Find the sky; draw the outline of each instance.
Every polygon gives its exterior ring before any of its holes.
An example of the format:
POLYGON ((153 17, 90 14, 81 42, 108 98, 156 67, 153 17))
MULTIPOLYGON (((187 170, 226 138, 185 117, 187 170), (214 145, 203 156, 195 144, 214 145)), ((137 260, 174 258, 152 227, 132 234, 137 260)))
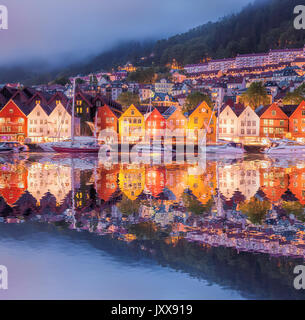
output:
POLYGON ((0 0, 0 5, 5 5, 8 9, 9 20, 8 25, 9 30, 0 30, 0 65, 22 64, 26 62, 39 62, 51 65, 77 61, 91 55, 99 54, 122 41, 134 40, 159 39, 183 32, 209 21, 214 21, 227 14, 236 12, 253 0, 118 0, 0 0))

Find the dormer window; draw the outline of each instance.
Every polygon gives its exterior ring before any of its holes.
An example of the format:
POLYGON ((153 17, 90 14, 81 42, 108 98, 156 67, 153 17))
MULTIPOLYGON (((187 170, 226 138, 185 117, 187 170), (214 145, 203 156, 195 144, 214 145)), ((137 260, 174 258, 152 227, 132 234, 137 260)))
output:
POLYGON ((9 109, 9 113, 13 113, 13 109, 9 109))
POLYGON ((272 110, 272 116, 276 116, 276 110, 272 110))
POLYGON ((60 100, 56 100, 56 104, 57 106, 60 102, 60 100))
POLYGON ((40 105, 41 103, 41 101, 40 100, 36 100, 36 105, 40 105))
POLYGON ((77 105, 80 106, 82 105, 82 100, 77 100, 77 105))
POLYGON ((134 110, 131 110, 131 115, 134 115, 135 114, 134 110))

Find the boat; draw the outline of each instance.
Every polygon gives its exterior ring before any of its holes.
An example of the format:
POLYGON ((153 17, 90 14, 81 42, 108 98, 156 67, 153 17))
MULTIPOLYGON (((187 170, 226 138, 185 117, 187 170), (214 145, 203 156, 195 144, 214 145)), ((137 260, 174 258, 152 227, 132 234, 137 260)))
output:
POLYGON ((98 153, 100 149, 100 147, 94 143, 74 143, 70 142, 72 143, 67 143, 60 145, 60 143, 57 144, 52 146, 53 150, 59 153, 71 153, 75 154, 80 153, 98 153))
POLYGON ((204 145, 204 144, 199 146, 202 152, 206 152, 208 154, 214 154, 233 155, 231 154, 237 155, 237 154, 241 155, 246 151, 241 143, 229 142, 224 142, 222 143, 210 144, 204 145))
POLYGON ((270 155, 302 155, 302 153, 305 157, 305 144, 300 143, 292 140, 286 139, 282 139, 280 140, 271 140, 271 144, 270 147, 266 148, 264 151, 265 154, 270 155))
POLYGON ((0 143, 0 153, 14 153, 27 152, 28 150, 28 146, 24 145, 21 144, 21 143, 13 141, 8 141, 10 142, 4 142, 0 143))
POLYGON ((138 144, 135 148, 137 152, 148 153, 170 153, 174 152, 171 147, 160 145, 159 145, 141 144, 139 146, 138 144))

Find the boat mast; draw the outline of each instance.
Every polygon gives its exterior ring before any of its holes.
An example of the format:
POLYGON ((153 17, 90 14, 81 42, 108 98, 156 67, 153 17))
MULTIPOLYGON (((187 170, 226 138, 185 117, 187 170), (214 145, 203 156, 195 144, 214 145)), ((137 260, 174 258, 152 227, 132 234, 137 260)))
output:
POLYGON ((74 78, 73 81, 73 90, 72 107, 72 123, 71 130, 72 146, 74 143, 75 126, 75 96, 75 94, 76 78, 74 78))

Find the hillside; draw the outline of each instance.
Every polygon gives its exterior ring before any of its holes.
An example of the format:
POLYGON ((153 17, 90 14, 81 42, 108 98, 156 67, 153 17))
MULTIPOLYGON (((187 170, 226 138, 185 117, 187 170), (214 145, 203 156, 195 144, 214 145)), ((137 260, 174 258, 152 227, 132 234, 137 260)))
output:
POLYGON ((224 17, 215 22, 210 22, 182 34, 154 42, 144 43, 133 42, 120 45, 113 49, 103 53, 84 63, 70 66, 62 70, 55 70, 51 73, 33 73, 28 69, 16 68, 8 70, 0 70, 0 83, 11 81, 22 81, 28 84, 46 82, 58 77, 73 75, 80 73, 84 74, 100 70, 110 70, 129 61, 138 66, 163 66, 175 59, 182 65, 199 62, 206 58, 226 58, 245 53, 265 52, 270 49, 300 47, 305 44, 305 30, 294 30, 293 25, 294 16, 293 11, 295 6, 300 4, 300 0, 257 0, 236 14, 224 17))

